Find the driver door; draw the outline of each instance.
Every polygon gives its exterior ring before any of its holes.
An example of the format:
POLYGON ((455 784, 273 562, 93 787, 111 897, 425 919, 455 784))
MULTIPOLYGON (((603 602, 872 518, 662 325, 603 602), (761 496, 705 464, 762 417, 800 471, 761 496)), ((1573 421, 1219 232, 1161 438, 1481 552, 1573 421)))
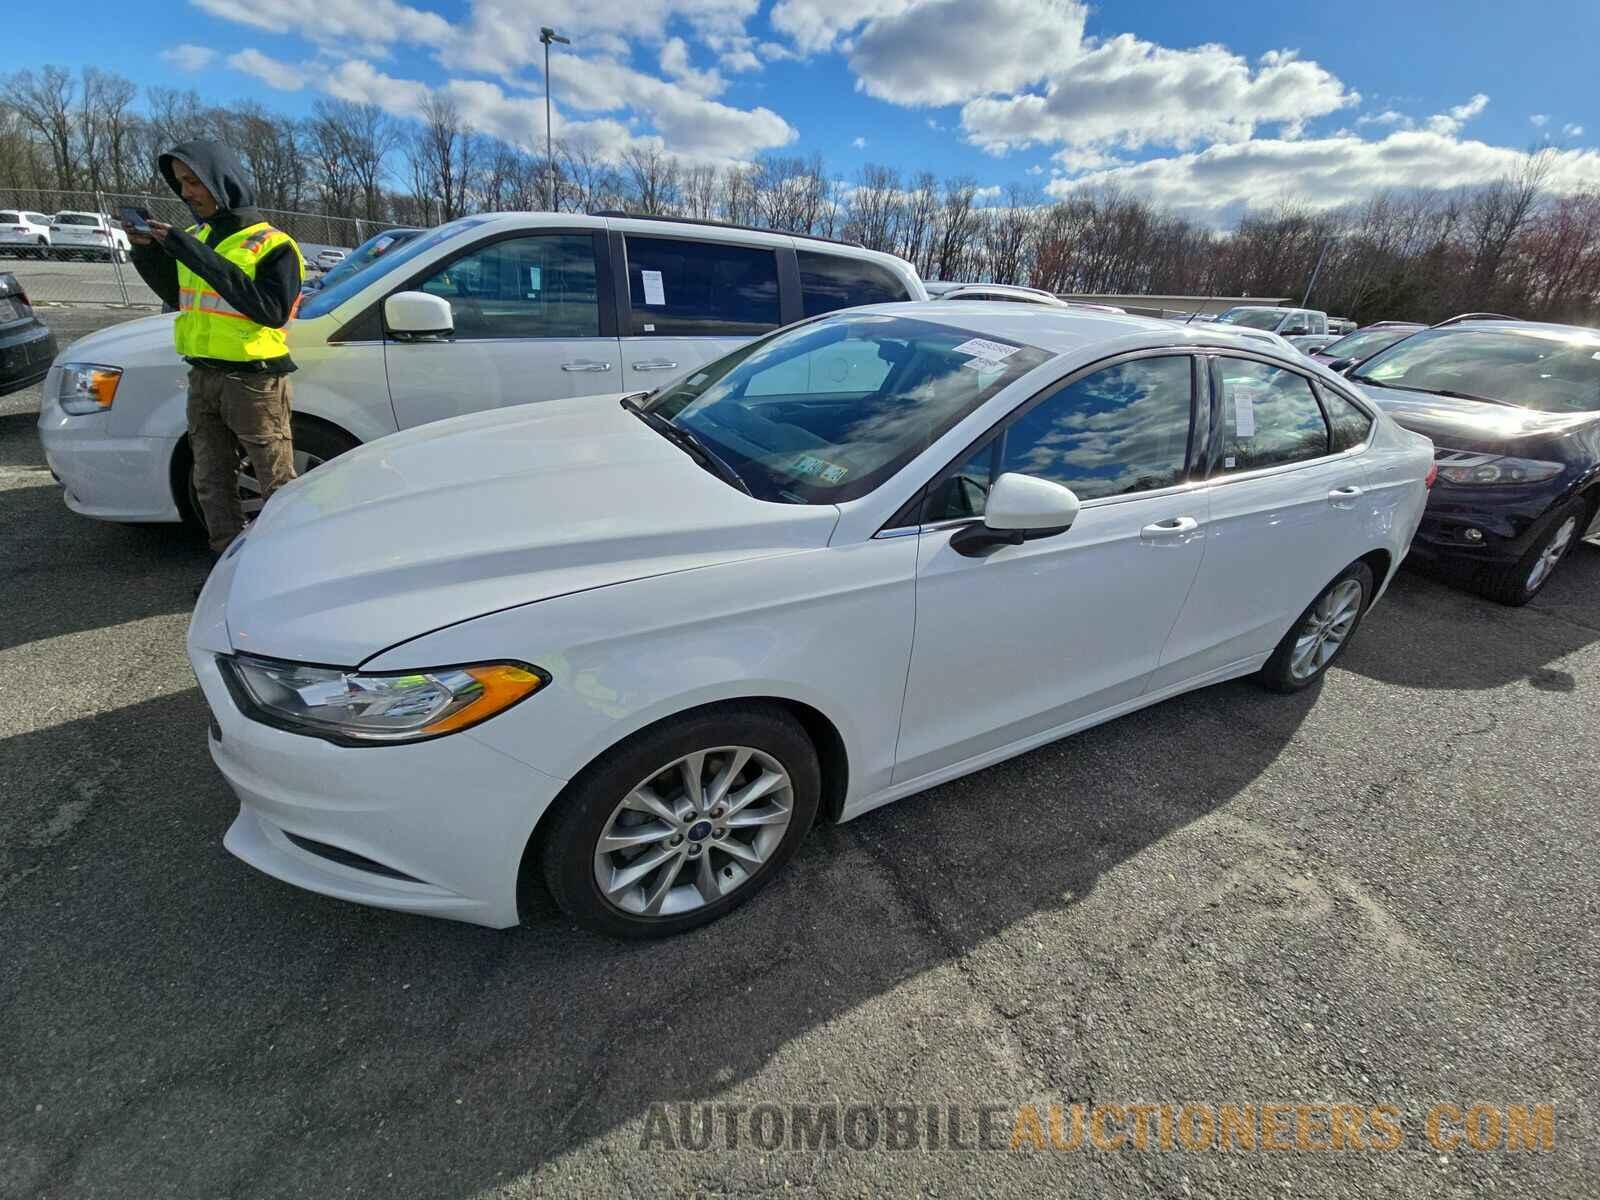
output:
POLYGON ((914 639, 894 775, 895 783, 916 779, 1136 699, 1143 693, 1200 568, 1210 514, 1205 486, 1196 481, 1196 383, 1193 356, 1164 353, 1131 358, 1071 380, 1030 403, 929 487, 919 536, 914 639), (1064 533, 969 558, 950 546, 954 532, 980 518, 991 482, 1007 471, 1047 478, 1074 489, 1083 504, 1077 521, 1064 533))
POLYGON ((454 332, 445 338, 407 341, 386 335, 384 350, 390 395, 399 429, 494 407, 622 390, 621 354, 604 273, 605 237, 587 230, 531 232, 478 244, 412 285, 414 289, 446 299, 452 308, 454 332))

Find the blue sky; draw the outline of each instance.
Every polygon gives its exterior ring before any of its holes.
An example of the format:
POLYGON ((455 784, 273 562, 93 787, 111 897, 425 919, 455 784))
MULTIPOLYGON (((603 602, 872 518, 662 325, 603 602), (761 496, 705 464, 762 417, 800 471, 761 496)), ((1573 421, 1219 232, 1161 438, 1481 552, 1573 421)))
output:
POLYGON ((445 90, 479 128, 530 145, 543 138, 541 23, 572 36, 552 67, 558 134, 610 157, 635 144, 654 144, 694 160, 741 162, 763 152, 822 154, 834 176, 848 181, 865 162, 973 176, 986 189, 1018 184, 1050 197, 1085 184, 1122 186, 1201 217, 1293 197, 1317 205, 1348 202, 1385 186, 1466 184, 1497 176, 1537 138, 1558 148, 1552 182, 1560 189, 1600 185, 1600 95, 1593 85, 1600 3, 1557 0, 1536 3, 1190 0, 1092 6, 1070 0, 192 0, 152 21, 101 0, 81 0, 69 40, 47 6, 16 5, 7 21, 8 65, 107 65, 142 83, 192 87, 217 103, 246 97, 298 114, 322 94, 374 101, 402 116, 414 113, 428 90, 445 90))

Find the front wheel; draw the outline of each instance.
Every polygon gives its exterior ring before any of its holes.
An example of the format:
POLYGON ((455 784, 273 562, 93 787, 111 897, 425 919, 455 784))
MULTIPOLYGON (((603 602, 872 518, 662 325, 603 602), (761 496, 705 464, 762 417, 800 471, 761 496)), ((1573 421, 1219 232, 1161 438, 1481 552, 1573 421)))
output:
MULTIPOLYGON (((330 460, 355 448, 360 442, 342 431, 295 415, 291 419, 294 464, 296 476, 303 475, 330 460)), ((256 478, 253 465, 241 447, 238 451, 238 485, 242 509, 246 520, 253 520, 263 506, 260 486, 256 478)), ((203 528, 204 521, 194 484, 191 457, 187 480, 188 517, 203 528)))
POLYGON ((1582 499, 1574 499, 1559 509, 1548 522, 1544 532, 1514 564, 1484 573, 1479 582, 1479 589, 1487 597, 1507 606, 1523 606, 1543 589, 1561 562, 1582 537, 1584 524, 1589 514, 1586 502, 1582 499))
POLYGON ((1258 675, 1258 681, 1271 690, 1288 693, 1303 689, 1320 677, 1349 644, 1374 593, 1374 576, 1366 563, 1356 562, 1348 567, 1326 587, 1302 614, 1281 641, 1258 675))
POLYGON ((715 920, 753 897, 793 855, 818 811, 821 776, 815 749, 798 721, 776 704, 723 704, 664 721, 628 739, 578 776, 564 797, 542 842, 540 863, 550 893, 563 911, 584 928, 617 937, 640 939, 667 937, 715 920))

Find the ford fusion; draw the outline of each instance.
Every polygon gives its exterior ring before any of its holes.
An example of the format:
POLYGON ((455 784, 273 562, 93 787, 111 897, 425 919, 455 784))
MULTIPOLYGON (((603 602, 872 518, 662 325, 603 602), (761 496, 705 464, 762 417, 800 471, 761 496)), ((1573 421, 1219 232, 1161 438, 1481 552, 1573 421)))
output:
POLYGON ((989 302, 896 304, 843 311, 780 330, 650 394, 589 397, 471 415, 382 438, 283 488, 210 576, 190 625, 189 654, 213 713, 210 751, 242 803, 225 845, 268 875, 347 900, 501 927, 516 925, 526 888, 543 885, 580 924, 618 936, 657 937, 710 921, 747 900, 783 866, 816 819, 839 821, 1188 689, 1251 673, 1279 691, 1308 686, 1335 661, 1405 555, 1431 482, 1432 450, 1323 368, 1218 328, 989 302))
POLYGON ((1506 320, 1465 322, 1418 333, 1366 361, 1350 376, 1402 425, 1426 434, 1435 443, 1439 477, 1417 537, 1418 554, 1463 569, 1484 594, 1507 605, 1527 604, 1548 582, 1558 565, 1580 540, 1600 534, 1600 330, 1506 320))

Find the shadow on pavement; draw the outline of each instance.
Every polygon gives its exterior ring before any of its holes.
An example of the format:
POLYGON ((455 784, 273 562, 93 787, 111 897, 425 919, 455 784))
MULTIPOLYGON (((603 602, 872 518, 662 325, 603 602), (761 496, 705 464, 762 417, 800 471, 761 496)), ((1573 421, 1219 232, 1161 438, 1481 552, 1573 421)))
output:
POLYGON ((397 1194, 461 1198, 510 1179, 642 1115, 649 1101, 705 1098, 758 1071, 787 1043, 930 969, 956 961, 995 933, 1037 914, 1078 904, 1108 870, 1235 796, 1276 760, 1316 703, 1316 690, 1280 698, 1239 682, 1188 695, 880 810, 845 826, 817 828, 783 876, 746 908, 712 927, 662 944, 619 944, 576 932, 549 908, 507 933, 363 909, 300 892, 233 861, 219 845, 236 804, 206 755, 204 705, 195 689, 0 742, 0 779, 32 781, 21 818, 13 811, 1 887, 9 945, 0 960, 0 1097, 21 1118, 0 1128, 0 1190, 68 1195, 278 1195, 397 1194))
POLYGON ((1600 639, 1600 549, 1581 544, 1567 557, 1540 595, 1524 609, 1500 605, 1433 571, 1403 568, 1341 662, 1344 668, 1373 680, 1415 688, 1462 690, 1492 689, 1523 680, 1544 691, 1568 692, 1576 686, 1571 673, 1556 663, 1600 639))

